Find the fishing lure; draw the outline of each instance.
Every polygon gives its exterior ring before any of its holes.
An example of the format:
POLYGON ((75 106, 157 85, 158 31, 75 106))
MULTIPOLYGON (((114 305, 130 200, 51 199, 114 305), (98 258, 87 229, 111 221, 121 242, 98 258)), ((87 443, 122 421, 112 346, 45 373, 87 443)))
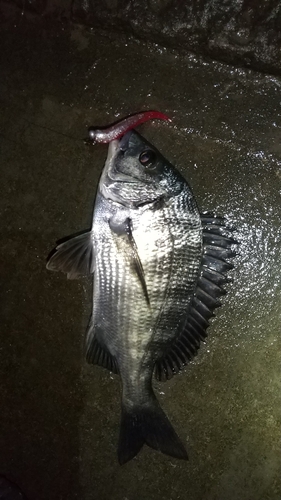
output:
POLYGON ((132 129, 144 122, 155 119, 167 121, 171 122, 172 120, 166 115, 160 112, 156 111, 145 111, 130 116, 121 120, 108 127, 99 129, 92 127, 88 128, 89 138, 87 142, 91 144, 102 143, 108 143, 116 139, 118 139, 127 132, 132 129))

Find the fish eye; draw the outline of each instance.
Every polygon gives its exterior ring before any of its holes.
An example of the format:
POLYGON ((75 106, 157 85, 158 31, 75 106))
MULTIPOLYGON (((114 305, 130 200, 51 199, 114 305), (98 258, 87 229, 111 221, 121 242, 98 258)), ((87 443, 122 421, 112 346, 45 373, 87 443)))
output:
POLYGON ((155 161, 156 159, 156 155, 154 151, 150 150, 146 150, 142 152, 139 157, 139 160, 142 165, 146 167, 151 167, 155 161))

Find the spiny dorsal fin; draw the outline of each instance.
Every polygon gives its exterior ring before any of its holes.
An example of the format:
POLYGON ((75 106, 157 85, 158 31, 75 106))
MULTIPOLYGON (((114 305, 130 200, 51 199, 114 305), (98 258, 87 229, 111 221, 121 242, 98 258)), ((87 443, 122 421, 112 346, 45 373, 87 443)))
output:
POLYGON ((229 280, 225 274, 234 266, 227 260, 235 256, 235 252, 231 249, 237 242, 229 236, 230 229, 226 228, 224 219, 210 215, 205 215, 201 217, 203 232, 203 255, 201 265, 200 274, 183 329, 179 336, 169 348, 163 357, 156 362, 155 367, 155 377, 159 380, 166 380, 171 378, 174 374, 179 372, 197 353, 201 342, 204 341, 207 335, 206 331, 209 325, 209 320, 214 314, 214 310, 221 305, 220 297, 226 293, 224 286, 229 280))

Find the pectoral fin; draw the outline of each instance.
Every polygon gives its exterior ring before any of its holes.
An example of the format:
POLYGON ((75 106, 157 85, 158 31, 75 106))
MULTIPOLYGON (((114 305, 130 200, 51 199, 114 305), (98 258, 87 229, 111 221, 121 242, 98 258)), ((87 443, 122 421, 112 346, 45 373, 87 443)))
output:
POLYGON ((94 250, 91 230, 87 232, 70 238, 57 246, 49 256, 46 266, 48 270, 55 271, 61 271, 67 274, 67 279, 76 279, 83 275, 88 275, 94 272, 94 250))
POLYGON ((150 305, 150 302, 147 288, 145 278, 143 267, 139 256, 137 247, 132 231, 132 222, 130 218, 126 218, 125 220, 121 221, 115 220, 113 217, 109 222, 110 229, 119 236, 125 236, 128 246, 129 257, 132 265, 140 281, 147 304, 150 305))

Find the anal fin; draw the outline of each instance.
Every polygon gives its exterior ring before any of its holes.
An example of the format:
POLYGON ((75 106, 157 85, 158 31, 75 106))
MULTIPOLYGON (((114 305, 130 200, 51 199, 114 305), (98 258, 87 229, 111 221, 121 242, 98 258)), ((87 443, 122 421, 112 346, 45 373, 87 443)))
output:
POLYGON ((86 361, 90 364, 95 364, 103 367, 116 374, 119 374, 118 364, 114 356, 113 357, 104 344, 100 340, 98 335, 99 331, 98 327, 95 328, 91 318, 89 325, 86 336, 85 347, 85 351, 86 361))
POLYGON ((109 352, 106 348, 102 346, 97 339, 94 339, 89 348, 87 352, 86 358, 87 362, 91 364, 95 364, 107 369, 111 372, 118 374, 119 372, 117 363, 115 359, 109 352))

